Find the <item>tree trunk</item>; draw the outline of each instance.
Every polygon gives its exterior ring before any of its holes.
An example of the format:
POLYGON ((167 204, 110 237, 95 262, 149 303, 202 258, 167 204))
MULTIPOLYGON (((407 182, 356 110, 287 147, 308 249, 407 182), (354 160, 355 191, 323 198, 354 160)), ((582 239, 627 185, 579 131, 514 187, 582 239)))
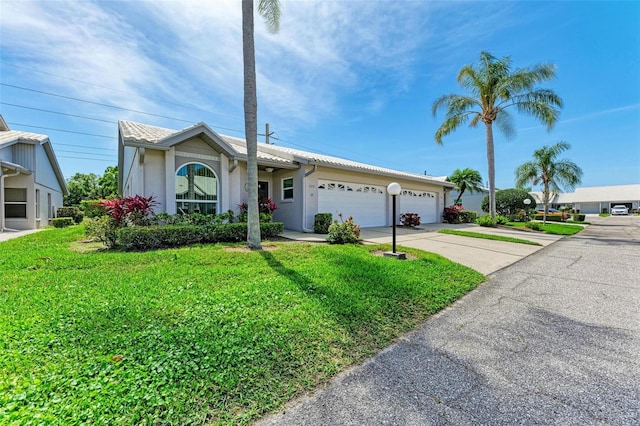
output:
POLYGON ((247 151, 247 188, 248 194, 247 207, 247 224, 248 228, 247 243, 249 248, 253 250, 261 250, 261 242, 258 203, 258 179, 257 156, 257 104, 254 35, 254 23, 253 0, 242 0, 242 22, 243 44, 244 84, 244 98, 245 132, 247 151))
POLYGON ((460 188, 459 191, 458 197, 456 199, 454 203, 454 206, 458 205, 459 201, 460 201, 462 196, 466 189, 466 185, 463 183, 460 188))
POLYGON ((549 188, 547 183, 545 183, 543 191, 543 201, 544 205, 543 216, 543 225, 546 224, 546 218, 548 214, 548 212, 549 206, 548 206, 550 199, 549 188))
POLYGON ((489 123, 485 123, 486 131, 486 139, 488 168, 489 190, 489 205, 491 217, 495 222, 496 212, 495 187, 495 168, 494 145, 492 127, 492 122, 487 122, 489 123))

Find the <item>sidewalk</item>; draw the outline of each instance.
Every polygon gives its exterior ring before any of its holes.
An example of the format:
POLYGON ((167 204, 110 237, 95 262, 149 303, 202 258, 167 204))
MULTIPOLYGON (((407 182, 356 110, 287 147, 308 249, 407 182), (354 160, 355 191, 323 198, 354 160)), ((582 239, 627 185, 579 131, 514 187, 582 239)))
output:
POLYGON ((23 236, 44 230, 44 228, 40 228, 40 229, 29 230, 17 231, 8 231, 0 232, 0 242, 5 241, 23 236))
MULTIPOLYGON (((480 227, 474 224, 430 224, 422 225, 417 229, 397 228, 397 245, 414 248, 439 254, 451 260, 469 267, 487 275, 491 274, 522 259, 559 240, 563 236, 521 231, 514 229, 480 227), (537 246, 497 241, 443 234, 437 232, 442 228, 454 229, 513 237, 538 242, 542 246, 537 246)), ((365 244, 392 244, 392 227, 378 227, 376 228, 362 228, 361 237, 365 244)), ((326 235, 289 231, 285 231, 282 236, 291 239, 310 242, 326 242, 326 235)))

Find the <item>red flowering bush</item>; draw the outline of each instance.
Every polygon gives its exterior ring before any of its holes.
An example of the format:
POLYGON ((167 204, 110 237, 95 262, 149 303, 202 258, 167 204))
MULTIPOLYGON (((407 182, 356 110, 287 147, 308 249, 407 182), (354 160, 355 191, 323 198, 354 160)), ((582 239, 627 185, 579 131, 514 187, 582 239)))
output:
POLYGON ((99 205, 103 207, 108 215, 120 226, 135 225, 147 225, 150 217, 153 213, 153 207, 157 204, 154 200, 154 196, 146 197, 137 195, 132 197, 115 198, 106 200, 100 200, 99 205))
POLYGON ((454 205, 445 208, 443 215, 443 220, 448 223, 453 224, 461 223, 460 212, 465 208, 461 205, 454 205))
MULTIPOLYGON (((258 203, 261 222, 270 222, 272 218, 272 214, 277 208, 276 204, 270 199, 266 197, 259 199, 258 203)), ((247 217, 248 203, 243 203, 238 205, 239 210, 238 219, 239 222, 247 222, 247 217)))
POLYGON ((420 220, 421 220, 420 216, 416 213, 405 213, 400 215, 400 220, 404 226, 408 226, 413 227, 420 225, 420 220))

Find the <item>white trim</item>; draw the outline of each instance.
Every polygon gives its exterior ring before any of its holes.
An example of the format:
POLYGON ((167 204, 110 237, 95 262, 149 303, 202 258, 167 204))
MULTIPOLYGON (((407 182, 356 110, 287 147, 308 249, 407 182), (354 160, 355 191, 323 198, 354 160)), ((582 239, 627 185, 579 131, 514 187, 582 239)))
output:
POLYGON ((287 202, 291 202, 295 199, 294 195, 295 181, 294 177, 285 177, 281 179, 281 201, 287 202), (287 190, 291 190, 292 194, 291 198, 285 198, 285 192, 284 181, 291 179, 292 183, 292 184, 291 188, 287 188, 287 190))

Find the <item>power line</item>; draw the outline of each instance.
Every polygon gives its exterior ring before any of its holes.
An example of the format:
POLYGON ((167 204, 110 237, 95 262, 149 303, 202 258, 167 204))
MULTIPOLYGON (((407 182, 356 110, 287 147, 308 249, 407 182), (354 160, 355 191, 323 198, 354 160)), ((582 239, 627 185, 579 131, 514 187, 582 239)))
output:
POLYGON ((99 156, 108 157, 113 157, 113 155, 96 153, 84 152, 73 151, 67 150, 57 150, 57 152, 61 152, 75 154, 83 154, 99 156))
POLYGON ((213 111, 177 103, 165 100, 154 98, 109 87, 90 82, 72 78, 44 71, 23 66, 0 60, 0 63, 11 66, 43 74, 48 75, 67 80, 81 83, 105 89, 112 91, 144 98, 154 101, 193 110, 224 116, 236 120, 242 120, 242 118, 228 114, 213 111))
POLYGON ((3 102, 0 102, 0 104, 10 106, 27 109, 45 112, 55 114, 68 116, 91 120, 103 122, 111 124, 118 124, 114 121, 90 117, 60 112, 32 107, 3 102))
POLYGON ((84 160, 90 160, 97 161, 108 162, 112 163, 115 161, 111 160, 102 159, 92 158, 77 157, 71 156, 65 156, 61 155, 56 157, 61 158, 75 159, 84 160))
POLYGON ((166 119, 188 123, 193 124, 191 121, 170 117, 126 108, 108 104, 92 101, 77 98, 53 93, 49 92, 42 91, 9 84, 5 83, 0 83, 0 85, 13 88, 47 95, 91 104, 137 113, 166 119))
POLYGON ((112 139, 116 139, 118 138, 112 136, 100 135, 88 133, 73 131, 53 128, 38 126, 29 125, 20 123, 11 122, 7 122, 7 124, 25 127, 42 129, 62 132, 69 133, 98 137, 112 139))
POLYGON ((90 147, 82 145, 72 144, 68 144, 56 142, 52 144, 54 144, 56 146, 60 145, 64 146, 68 146, 77 147, 88 149, 99 150, 111 151, 115 152, 118 150, 111 148, 106 148, 90 147))

